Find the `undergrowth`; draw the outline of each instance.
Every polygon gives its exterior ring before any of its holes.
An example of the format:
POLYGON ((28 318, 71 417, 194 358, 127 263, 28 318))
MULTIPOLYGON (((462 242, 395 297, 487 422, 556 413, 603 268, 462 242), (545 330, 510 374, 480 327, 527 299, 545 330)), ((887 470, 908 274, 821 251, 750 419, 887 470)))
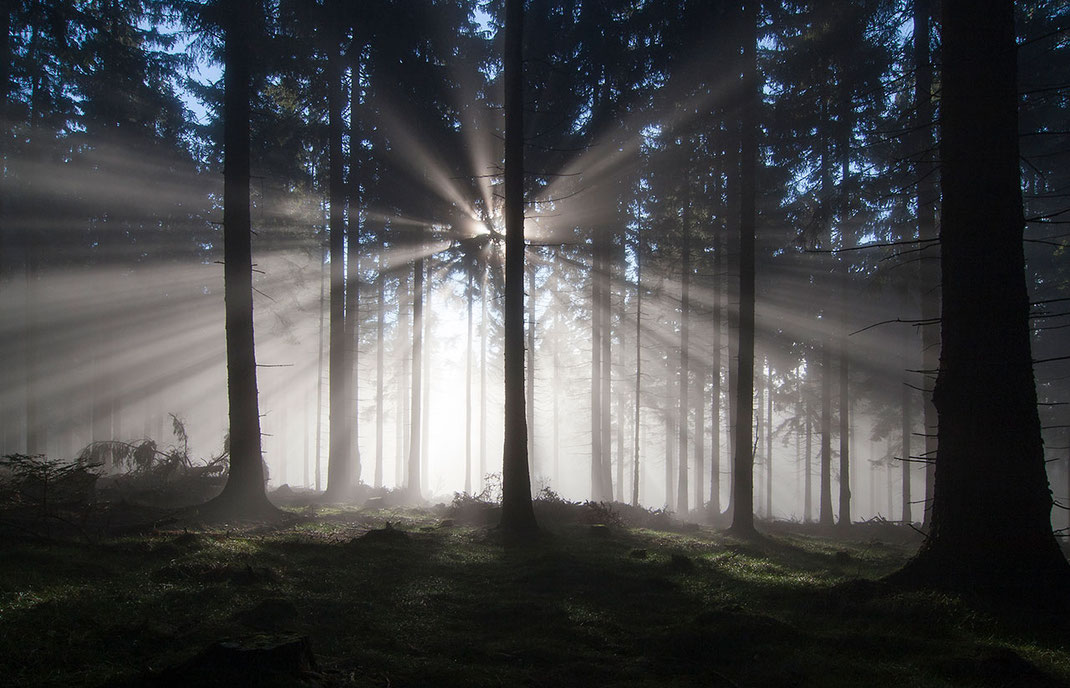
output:
POLYGON ((0 559, 0 675, 9 686, 140 685, 167 667, 181 665, 214 641, 257 633, 295 632, 309 637, 320 667, 310 686, 923 686, 1064 685, 1070 674, 1065 620, 989 609, 957 596, 892 589, 877 580, 904 563, 914 546, 868 538, 836 540, 785 527, 758 540, 740 541, 704 527, 674 525, 656 514, 640 515, 618 505, 572 504, 546 493, 538 502, 545 533, 533 545, 504 545, 486 525, 469 525, 470 515, 494 509, 492 502, 468 499, 432 509, 316 507, 294 508, 295 520, 281 528, 219 526, 194 530, 173 529, 95 541, 6 539, 0 559))

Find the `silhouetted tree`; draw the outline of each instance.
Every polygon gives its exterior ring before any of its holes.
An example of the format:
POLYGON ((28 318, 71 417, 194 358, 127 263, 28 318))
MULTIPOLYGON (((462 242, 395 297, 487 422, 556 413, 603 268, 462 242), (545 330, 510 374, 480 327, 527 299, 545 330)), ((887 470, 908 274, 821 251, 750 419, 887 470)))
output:
POLYGON ((1050 591, 1066 591, 1070 569, 1052 533, 1050 519, 1052 501, 1046 476, 1030 347, 1029 304, 1024 268, 1022 203, 1019 161, 1017 67, 1013 1, 993 0, 980 4, 963 0, 944 0, 942 8, 941 184, 942 188, 941 241, 942 347, 934 400, 939 416, 939 438, 930 534, 920 552, 895 578, 905 582, 992 592, 1013 589, 1046 596, 1050 591))

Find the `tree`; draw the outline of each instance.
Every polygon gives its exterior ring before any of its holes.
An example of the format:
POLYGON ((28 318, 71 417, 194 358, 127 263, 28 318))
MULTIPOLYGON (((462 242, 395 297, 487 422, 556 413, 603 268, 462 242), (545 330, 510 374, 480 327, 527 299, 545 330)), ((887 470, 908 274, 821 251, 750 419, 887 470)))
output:
POLYGON ((1023 244, 1023 219, 1019 161, 1017 67, 1013 1, 989 0, 982 5, 964 0, 945 0, 942 7, 943 59, 940 157, 942 161, 941 258, 941 355, 933 401, 940 416, 930 536, 919 553, 892 580, 994 593, 1014 590, 1047 596, 1051 590, 1066 591, 1070 569, 1053 536, 1050 521, 1052 501, 1046 476, 1031 352, 1023 244))
POLYGON ((250 149, 249 126, 253 27, 259 25, 255 0, 233 0, 226 4, 224 15, 224 247, 226 342, 230 428, 230 467, 227 481, 221 494, 203 507, 204 511, 254 517, 277 513, 266 497, 262 456, 253 326, 252 273, 250 200, 250 149))
POLYGON ((505 213, 506 235, 505 276, 505 428, 502 485, 502 515, 500 527, 511 534, 529 534, 537 530, 531 499, 530 477, 528 465, 524 389, 524 284, 523 123, 523 64, 522 47, 523 25, 523 0, 506 0, 504 59, 505 105, 505 213))
POLYGON ((733 486, 733 511, 730 531, 742 537, 755 534, 753 507, 753 418, 755 270, 756 178, 758 158, 757 131, 757 109, 760 90, 758 81, 756 52, 757 36, 757 0, 748 0, 743 4, 742 17, 743 41, 740 134, 740 243, 739 282, 738 379, 736 385, 736 415, 734 431, 733 486))

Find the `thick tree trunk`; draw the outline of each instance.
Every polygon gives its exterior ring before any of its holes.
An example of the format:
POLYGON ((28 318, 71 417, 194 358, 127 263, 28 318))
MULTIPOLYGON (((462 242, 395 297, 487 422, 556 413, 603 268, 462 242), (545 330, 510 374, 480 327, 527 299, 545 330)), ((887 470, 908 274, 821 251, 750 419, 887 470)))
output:
POLYGON ((722 300, 725 294, 724 286, 727 282, 726 273, 727 260, 725 255, 726 243, 723 230, 717 234, 715 256, 718 265, 717 288, 714 294, 713 323, 712 380, 711 403, 711 453, 709 511, 710 515, 720 515, 721 436, 721 397, 722 387, 721 383, 723 318, 722 300))
POLYGON ((207 510, 226 515, 263 516, 274 511, 265 494, 254 345, 250 200, 250 148, 249 125, 251 85, 251 37, 248 32, 253 21, 253 6, 248 0, 236 0, 229 4, 226 16, 224 52, 225 69, 224 82, 224 286, 230 431, 230 466, 227 481, 221 494, 206 505, 207 510))
POLYGON ((592 243, 592 267, 591 278, 592 286, 591 309, 591 426, 591 501, 598 502, 607 500, 602 491, 601 467, 603 448, 603 441, 601 421, 602 387, 600 378, 602 369, 601 361, 602 351, 601 343, 603 314, 601 310, 601 299, 600 294, 601 282, 597 274, 602 268, 600 256, 600 242, 597 234, 592 243))
MULTIPOLYGON (((913 8, 914 28, 915 103, 916 153, 918 160, 915 166, 918 239, 923 242, 937 238, 936 217, 939 194, 933 160, 933 123, 932 72, 929 37, 932 0, 915 0, 913 8)), ((939 255, 939 244, 925 247, 920 260, 921 318, 928 322, 921 329, 923 388, 930 389, 932 372, 938 368, 939 331, 934 322, 940 316, 939 291, 939 255)), ((924 523, 928 525, 932 501, 937 443, 937 413, 932 401, 932 394, 930 390, 923 394, 923 409, 926 465, 924 523)))
POLYGON ((840 447, 839 466, 839 516, 838 525, 845 528, 851 524, 851 516, 850 503, 851 498, 850 479, 850 400, 848 383, 849 379, 849 355, 845 336, 841 336, 839 347, 840 358, 839 373, 839 443, 840 447))
POLYGON ((735 424, 732 532, 745 536, 754 534, 753 493, 753 448, 752 444, 755 304, 755 240, 758 149, 757 140, 757 112, 760 89, 756 63, 757 23, 757 0, 746 0, 743 6, 743 66, 740 163, 740 277, 739 358, 736 396, 737 414, 735 424))
POLYGON ((505 104, 505 219, 506 223, 504 368, 505 388, 504 447, 502 478, 502 530, 514 534, 529 534, 537 530, 532 503, 527 447, 524 389, 524 283, 523 94, 523 0, 506 0, 504 62, 505 104))
POLYGON ((934 399, 941 418, 930 535, 917 556, 895 577, 902 581, 999 595, 1022 594, 1049 602, 1052 591, 1065 595, 1070 569, 1052 533, 1050 518, 1052 500, 1046 475, 1030 348, 1029 305, 1025 275, 1019 162, 1014 4, 1011 0, 993 0, 983 3, 943 0, 942 142, 941 147, 943 201, 941 220, 942 276, 941 358, 934 399))
POLYGON ((812 431, 813 427, 812 416, 813 411, 810 400, 806 400, 805 409, 806 436, 805 445, 804 468, 804 523, 811 522, 813 513, 812 502, 812 431))
POLYGON ((528 300, 529 306, 527 321, 526 389, 527 397, 526 403, 527 423, 529 469, 531 477, 538 475, 536 468, 534 434, 535 436, 535 391, 534 387, 535 377, 535 338, 536 334, 535 307, 535 277, 534 268, 530 272, 530 296, 528 300))

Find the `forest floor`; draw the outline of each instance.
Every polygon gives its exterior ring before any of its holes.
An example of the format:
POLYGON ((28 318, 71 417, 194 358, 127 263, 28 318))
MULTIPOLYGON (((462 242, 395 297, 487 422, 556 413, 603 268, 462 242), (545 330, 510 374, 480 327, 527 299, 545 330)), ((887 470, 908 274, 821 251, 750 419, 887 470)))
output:
POLYGON ((797 524, 770 525, 760 540, 742 541, 710 528, 660 521, 667 529, 629 527, 609 509, 587 510, 587 518, 544 518, 544 533, 532 544, 509 544, 487 526, 473 525, 465 509, 359 509, 292 506, 293 518, 281 524, 160 527, 136 534, 72 539, 0 538, 0 683, 6 686, 80 686, 203 685, 356 686, 896 686, 1070 686, 1070 621, 1055 612, 998 608, 961 596, 895 589, 878 581, 912 555, 921 538, 907 528, 859 526, 848 538, 834 539, 797 524), (267 675, 257 683, 222 664, 191 675, 205 648, 226 638, 288 638, 307 635, 316 660, 315 672, 267 675))

